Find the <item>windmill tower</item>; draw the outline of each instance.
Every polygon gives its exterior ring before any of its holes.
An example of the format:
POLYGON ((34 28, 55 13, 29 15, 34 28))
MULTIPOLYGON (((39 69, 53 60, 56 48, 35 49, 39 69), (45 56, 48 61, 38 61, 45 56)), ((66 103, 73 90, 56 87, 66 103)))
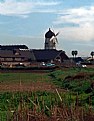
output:
POLYGON ((45 34, 45 44, 44 49, 56 49, 56 43, 58 43, 57 38, 58 33, 59 35, 59 31, 56 35, 54 32, 53 33, 49 27, 49 31, 45 34))

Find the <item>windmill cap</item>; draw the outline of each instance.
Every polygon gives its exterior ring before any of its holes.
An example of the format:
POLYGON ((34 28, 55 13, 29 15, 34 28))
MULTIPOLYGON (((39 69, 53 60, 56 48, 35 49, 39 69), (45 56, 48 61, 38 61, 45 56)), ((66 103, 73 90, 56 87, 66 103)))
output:
POLYGON ((55 33, 51 31, 50 27, 49 30, 45 35, 45 38, 52 38, 52 36, 55 36, 55 33))

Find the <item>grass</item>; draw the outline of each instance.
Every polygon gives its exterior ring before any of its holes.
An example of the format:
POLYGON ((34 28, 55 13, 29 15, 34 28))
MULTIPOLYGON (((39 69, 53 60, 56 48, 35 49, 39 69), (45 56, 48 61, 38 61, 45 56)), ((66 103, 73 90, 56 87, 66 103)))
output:
POLYGON ((0 101, 0 103, 1 101, 0 106, 1 115, 5 115, 5 113, 4 112, 21 110, 19 109, 20 107, 21 109, 20 104, 24 105, 22 107, 23 108, 29 107, 27 108, 33 110, 35 105, 36 108, 37 106, 37 112, 44 110, 45 114, 48 115, 49 115, 49 110, 51 110, 51 107, 60 103, 60 101, 58 97, 58 95, 52 93, 44 92, 46 91, 42 92, 38 92, 40 91, 34 93, 33 91, 32 93, 26 92, 21 93, 21 92, 10 93, 10 92, 1 93, 0 96, 1 97, 0 101))
MULTIPOLYGON (((75 120, 79 121, 81 117, 82 118, 86 118, 83 116, 89 115, 89 112, 92 116, 93 114, 94 113, 90 113, 89 110, 90 109, 89 106, 85 105, 81 106, 84 108, 78 107, 77 106, 77 100, 76 96, 74 96, 70 93, 58 93, 58 91, 55 92, 57 93, 49 93, 45 91, 43 92, 37 91, 39 92, 14 92, 16 93, 9 92, 5 92, 0 94, 1 98, 0 101, 2 102, 0 105, 0 115, 2 119, 1 121, 16 121, 18 120, 13 120, 17 118, 20 119, 17 121, 25 121, 27 120, 27 116, 29 116, 29 120, 31 121, 31 119, 32 115, 34 120, 34 118, 38 119, 36 121, 40 119, 40 121, 47 121, 49 117, 49 121, 52 120, 57 121, 57 119, 60 121, 72 120, 76 121, 75 120), (84 113, 84 115, 82 114, 80 113, 84 113), (65 120, 64 118, 65 116, 65 120), (43 119, 45 120, 42 120, 43 119)), ((86 95, 85 96, 86 98, 86 95)))
MULTIPOLYGON (((76 102, 77 95, 73 95, 73 93, 69 92, 66 93, 64 92, 59 93, 59 96, 57 92, 55 93, 48 92, 44 91, 45 92, 38 91, 36 92, 14 92, 16 93, 12 92, 6 92, 0 93, 0 111, 16 110, 17 110, 18 107, 20 102, 22 101, 26 105, 30 108, 33 109, 33 105, 35 104, 36 105, 40 105, 40 109, 41 109, 46 106, 50 108, 52 107, 50 106, 59 105, 61 101, 62 102, 65 104, 63 105, 70 106, 68 105, 73 104, 73 106, 76 102), (44 101, 44 105, 43 107, 43 103, 44 101)), ((84 106, 86 102, 83 100, 87 99, 87 97, 91 95, 87 94, 83 93, 84 94, 80 94, 78 97, 80 101, 81 104, 82 102, 82 106, 84 101, 84 106)))
MULTIPOLYGON (((94 88, 91 92, 87 93, 86 90, 90 88, 94 78, 93 74, 92 76, 90 75, 94 73, 93 71, 94 71, 93 69, 85 68, 87 69, 82 68, 80 71, 79 68, 71 68, 73 69, 59 70, 45 74, 24 73, 1 73, 0 76, 0 83, 3 84, 10 84, 19 83, 20 81, 23 83, 37 82, 39 81, 44 82, 48 82, 52 83, 60 88, 62 88, 66 90, 64 92, 60 92, 56 91, 55 93, 51 92, 44 91, 28 92, 0 92, 0 113, 2 120, 0 120, 1 121, 8 121, 6 116, 10 116, 7 118, 10 118, 10 121, 16 121, 12 119, 14 119, 15 115, 19 116, 20 115, 24 118, 28 117, 27 113, 34 116, 36 118, 42 117, 41 118, 45 119, 44 121, 48 120, 49 116, 50 117, 49 121, 51 119, 55 121, 57 120, 57 116, 58 117, 63 120, 60 121, 70 120, 68 119, 76 121, 74 120, 80 121, 80 118, 83 118, 83 120, 90 115, 90 116, 94 114, 93 110, 94 102, 94 88), (88 76, 84 78, 80 79, 74 79, 75 76, 79 74, 80 73, 84 73, 88 74, 88 76), (72 76, 71 81, 64 79, 68 76, 72 76), (92 111, 90 114, 90 110, 92 107, 92 111), (78 116, 80 115, 81 117, 78 116), (42 115, 41 113, 42 111, 42 115), (64 118, 65 116, 65 120, 64 118)), ((32 117, 31 115, 29 118, 32 117)), ((27 120, 28 121, 32 119, 27 120)))
MULTIPOLYGON (((0 73, 0 83, 18 83, 20 79, 23 83, 26 82, 30 82, 35 81, 33 82, 38 81, 51 81, 49 77, 50 76, 51 78, 51 75, 55 77, 55 79, 63 79, 67 76, 71 75, 75 75, 75 74, 79 73, 79 69, 77 68, 71 68, 73 69, 68 69, 63 71, 62 69, 62 71, 60 70, 52 72, 48 73, 50 74, 47 74, 43 73, 45 74, 41 73, 43 74, 29 73, 0 73)), ((92 73, 94 70, 92 69, 85 68, 87 69, 82 68, 80 71, 81 72, 83 72, 92 73)))
POLYGON ((47 81, 48 79, 47 74, 40 74, 26 73, 1 73, 0 76, 0 83, 19 83, 21 79, 22 83, 34 82, 39 81, 47 81))
MULTIPOLYGON (((71 94, 71 97, 77 98, 75 97, 77 94, 80 101, 79 105, 89 105, 90 103, 90 97, 91 99, 91 103, 94 107, 94 87, 90 86, 94 83, 94 70, 90 68, 85 68, 87 69, 82 68, 79 72, 79 68, 74 68, 72 69, 67 70, 63 71, 59 71, 61 70, 54 72, 50 73, 49 76, 51 77, 52 81, 55 85, 58 85, 58 87, 62 88, 68 91, 66 94, 66 95, 68 94, 69 96, 68 92, 72 93, 71 94), (68 77, 70 78, 65 78, 68 77)), ((72 100, 73 102, 73 99, 72 100)))

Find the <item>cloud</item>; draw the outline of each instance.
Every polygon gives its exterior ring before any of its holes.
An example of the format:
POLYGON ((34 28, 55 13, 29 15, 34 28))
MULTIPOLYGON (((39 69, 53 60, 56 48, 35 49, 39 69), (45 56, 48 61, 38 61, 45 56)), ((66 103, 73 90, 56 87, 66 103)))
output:
POLYGON ((81 8, 83 7, 80 8, 70 9, 59 12, 59 16, 60 15, 55 22, 56 24, 60 24, 64 22, 67 23, 79 24, 79 25, 84 23, 85 22, 94 22, 94 6, 89 7, 91 8, 83 8, 85 7, 81 8))
POLYGON ((76 41, 90 41, 94 40, 94 6, 90 6, 92 7, 84 7, 72 9, 68 9, 63 11, 60 11, 57 19, 56 20, 55 22, 54 20, 54 24, 59 25, 59 24, 62 25, 66 25, 62 28, 59 28, 62 34, 60 34, 64 37, 63 38, 67 40, 68 39, 76 41))
POLYGON ((14 16, 20 16, 26 18, 24 17, 28 17, 29 14, 33 12, 49 12, 53 12, 51 8, 51 11, 49 9, 48 11, 44 9, 44 5, 45 7, 50 6, 48 7, 52 6, 55 6, 59 4, 59 2, 54 2, 53 0, 49 1, 49 0, 48 1, 42 0, 29 0, 23 1, 25 0, 21 1, 23 0, 16 1, 18 0, 6 0, 2 2, 0 2, 0 13, 1 15, 14 16))
POLYGON ((89 42, 87 41, 92 41, 94 38, 94 28, 93 28, 90 26, 86 27, 88 26, 86 25, 82 27, 81 26, 79 27, 70 27, 56 28, 60 31, 60 35, 58 37, 65 41, 70 41, 68 40, 73 41, 79 41, 80 42, 85 41, 89 42))

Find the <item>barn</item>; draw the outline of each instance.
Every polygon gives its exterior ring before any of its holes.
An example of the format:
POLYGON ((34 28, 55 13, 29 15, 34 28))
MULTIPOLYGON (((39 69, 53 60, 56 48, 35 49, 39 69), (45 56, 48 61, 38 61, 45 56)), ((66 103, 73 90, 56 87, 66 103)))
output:
POLYGON ((23 46, 19 45, 21 46, 17 45, 19 46, 15 45, 17 46, 13 45, 11 46, 7 45, 9 46, 3 46, 3 49, 1 45, 0 54, 0 63, 4 65, 12 67, 14 65, 22 63, 26 66, 28 66, 32 64, 33 62, 33 64, 36 63, 47 62, 45 63, 49 62, 58 63, 63 63, 64 60, 68 60, 69 59, 67 55, 66 55, 64 51, 60 50, 52 49, 27 49, 29 48, 25 45, 26 46, 21 45, 23 46))
POLYGON ((54 31, 53 33, 49 27, 49 31, 47 33, 46 31, 45 38, 44 49, 30 49, 28 46, 24 45, 0 45, 0 61, 1 65, 10 66, 8 67, 13 67, 13 65, 22 64, 26 66, 30 66, 36 64, 34 63, 38 63, 38 64, 43 62, 47 63, 51 62, 49 63, 62 63, 69 59, 65 52, 66 51, 61 50, 57 50, 56 47, 57 41, 58 43, 57 39, 57 35, 60 33, 55 34, 54 31))

